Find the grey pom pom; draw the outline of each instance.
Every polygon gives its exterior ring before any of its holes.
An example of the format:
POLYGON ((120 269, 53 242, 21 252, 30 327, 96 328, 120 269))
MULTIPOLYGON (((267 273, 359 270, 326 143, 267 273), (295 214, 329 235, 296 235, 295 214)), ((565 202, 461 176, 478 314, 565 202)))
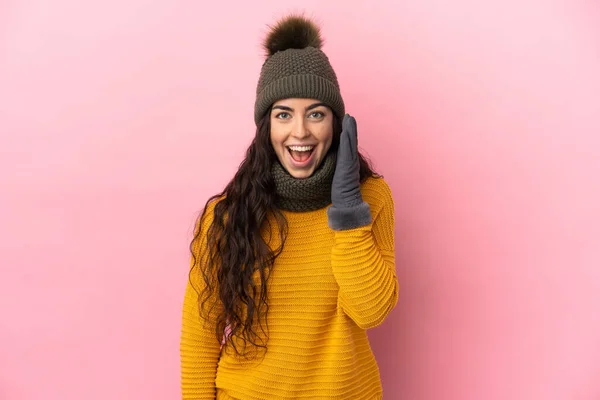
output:
POLYGON ((323 41, 320 35, 320 28, 312 21, 305 17, 297 15, 292 15, 282 19, 274 26, 271 29, 263 44, 267 58, 277 52, 292 48, 297 49, 302 49, 308 47, 321 48, 323 41))

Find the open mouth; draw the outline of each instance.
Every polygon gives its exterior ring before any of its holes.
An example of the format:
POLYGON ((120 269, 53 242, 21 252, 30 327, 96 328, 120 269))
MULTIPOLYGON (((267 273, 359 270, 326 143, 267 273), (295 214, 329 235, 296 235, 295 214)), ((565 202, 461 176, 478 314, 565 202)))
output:
POLYGON ((287 146, 288 150, 293 160, 298 163, 304 163, 309 160, 316 146, 287 146))

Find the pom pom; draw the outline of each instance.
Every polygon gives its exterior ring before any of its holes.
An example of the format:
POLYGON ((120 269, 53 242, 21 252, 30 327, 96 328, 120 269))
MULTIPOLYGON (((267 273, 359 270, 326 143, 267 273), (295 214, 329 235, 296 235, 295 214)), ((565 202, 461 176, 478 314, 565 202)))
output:
POLYGON ((297 15, 293 15, 282 19, 271 29, 264 42, 263 46, 266 52, 267 57, 271 56, 277 52, 292 48, 297 49, 302 49, 308 47, 312 47, 320 49, 323 43, 320 33, 320 28, 312 21, 305 17, 297 15))

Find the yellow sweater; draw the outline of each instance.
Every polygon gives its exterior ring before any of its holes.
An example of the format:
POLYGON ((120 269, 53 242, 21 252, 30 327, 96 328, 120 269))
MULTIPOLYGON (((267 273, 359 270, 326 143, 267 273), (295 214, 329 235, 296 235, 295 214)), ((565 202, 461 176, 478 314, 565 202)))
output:
POLYGON ((361 187, 363 198, 370 206, 374 221, 369 226, 343 231, 333 231, 328 226, 326 208, 309 212, 285 212, 289 229, 283 252, 277 258, 268 282, 269 311, 268 315, 269 339, 267 352, 259 362, 246 362, 223 350, 216 339, 214 325, 200 321, 196 293, 188 282, 183 305, 183 319, 180 349, 183 399, 231 399, 246 400, 321 399, 370 400, 383 398, 379 370, 368 340, 366 329, 380 325, 398 301, 398 284, 395 271, 393 199, 387 183, 381 178, 369 178, 361 187))

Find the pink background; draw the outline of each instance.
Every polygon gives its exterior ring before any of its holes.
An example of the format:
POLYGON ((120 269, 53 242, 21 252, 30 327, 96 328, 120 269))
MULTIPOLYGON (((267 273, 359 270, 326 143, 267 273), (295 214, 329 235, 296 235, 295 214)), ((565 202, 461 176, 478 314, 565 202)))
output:
POLYGON ((179 399, 179 357, 180 308, 188 265, 187 245, 194 217, 208 196, 220 190, 236 169, 254 133, 252 114, 255 87, 262 60, 260 42, 268 24, 288 11, 306 10, 322 22, 327 51, 340 79, 348 111, 357 117, 361 145, 390 183, 396 199, 398 275, 401 283, 400 303, 384 325, 370 332, 381 370, 386 400, 598 400, 600 395, 600 8, 594 1, 430 0, 339 2, 311 1, 277 1, 155 2, 147 1, 3 0, 0 9, 0 400, 179 399))

